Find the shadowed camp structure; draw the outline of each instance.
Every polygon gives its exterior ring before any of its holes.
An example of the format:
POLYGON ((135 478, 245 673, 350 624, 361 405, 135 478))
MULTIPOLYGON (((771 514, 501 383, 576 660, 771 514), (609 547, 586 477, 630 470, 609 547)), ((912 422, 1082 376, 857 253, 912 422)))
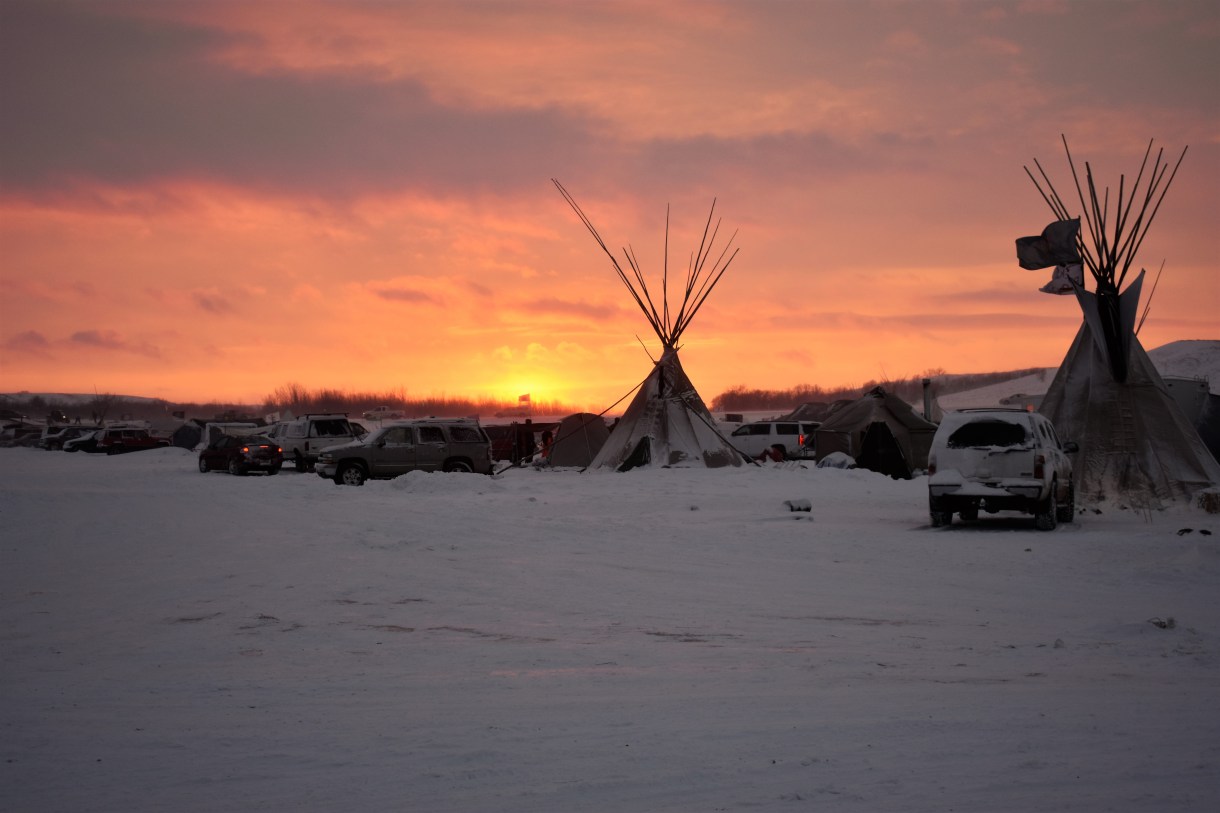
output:
MULTIPOLYGON (((1149 167, 1154 142, 1150 142, 1134 183, 1127 192, 1125 175, 1120 180, 1112 212, 1109 187, 1099 194, 1090 165, 1085 162, 1085 185, 1083 189, 1065 137, 1063 143, 1083 214, 1074 219, 1041 166, 1035 161, 1042 183, 1027 166, 1025 170, 1061 224, 1076 221, 1076 229, 1047 227, 1042 236, 1053 241, 1055 233, 1072 233, 1072 247, 1095 281, 1094 293, 1077 282, 1070 285, 1085 318, 1039 409, 1051 419, 1060 438, 1080 445, 1072 468, 1077 504, 1092 505, 1107 501, 1142 509, 1161 508, 1173 501, 1189 501, 1197 492, 1220 483, 1220 468, 1187 418, 1183 415, 1138 339, 1137 313, 1145 271, 1141 270, 1132 283, 1120 292, 1137 252, 1184 157, 1185 147, 1171 172, 1160 148, 1149 167)), ((1016 249, 1022 268, 1039 267, 1034 254, 1049 247, 1039 238, 1020 238, 1016 249)), ((1058 263, 1065 261, 1064 253, 1051 245, 1046 257, 1058 263)))
POLYGON ((574 199, 557 180, 552 181, 609 259, 619 278, 645 316, 662 345, 661 353, 616 427, 589 465, 589 469, 611 468, 622 472, 640 466, 740 466, 746 459, 718 429, 704 403, 682 367, 678 355, 680 338, 737 254, 732 237, 714 261, 710 262, 719 229, 719 220, 713 227, 714 200, 699 248, 691 257, 677 307, 671 310, 668 286, 668 213, 666 221, 666 257, 660 287, 660 303, 655 301, 631 248, 622 249, 631 272, 629 276, 574 199))
POLYGON ((836 451, 854 457, 857 466, 901 479, 910 479, 915 471, 927 468, 929 451, 937 426, 919 415, 909 404, 878 385, 860 398, 845 404, 829 413, 815 432, 816 459, 820 462, 836 451))

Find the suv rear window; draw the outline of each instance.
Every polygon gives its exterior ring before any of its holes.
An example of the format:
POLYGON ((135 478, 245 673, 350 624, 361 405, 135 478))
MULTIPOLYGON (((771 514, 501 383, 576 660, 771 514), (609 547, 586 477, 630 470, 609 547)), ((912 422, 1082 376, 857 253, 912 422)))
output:
POLYGON ((478 431, 472 427, 464 426, 450 426, 450 434, 453 442, 482 442, 483 440, 478 431))
POLYGON ((957 429, 948 438, 948 448, 995 447, 1012 447, 1022 445, 1026 442, 1026 430, 1021 424, 1005 421, 986 420, 967 423, 957 429))
POLYGON ((321 419, 313 421, 315 435, 319 437, 343 437, 353 434, 347 419, 321 419))

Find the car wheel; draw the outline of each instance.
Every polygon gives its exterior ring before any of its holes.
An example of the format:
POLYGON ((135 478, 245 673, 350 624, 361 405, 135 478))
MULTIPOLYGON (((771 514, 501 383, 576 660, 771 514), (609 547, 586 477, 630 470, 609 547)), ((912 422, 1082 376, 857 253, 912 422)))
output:
POLYGON ((1075 511, 1074 490, 1074 483, 1069 483, 1067 499, 1065 504, 1059 506, 1057 512, 1057 521, 1069 523, 1074 520, 1075 511))
POLYGON ((336 475, 335 480, 337 484, 353 486, 359 486, 363 485, 367 478, 363 469, 359 464, 349 463, 340 467, 336 475))
POLYGON ((472 473, 473 469, 472 465, 466 461, 462 460, 454 460, 446 462, 443 469, 446 472, 451 472, 472 473))
POLYGON ((296 451, 294 454, 294 466, 297 472, 305 473, 308 469, 307 462, 300 452, 296 451))
POLYGON ((210 469, 206 461, 203 457, 200 457, 198 463, 199 471, 202 473, 208 473, 210 469))
POLYGON ((1053 480, 1047 497, 1037 508, 1035 512, 1035 527, 1042 531, 1051 531, 1057 527, 1058 519, 1058 509, 1056 495, 1058 489, 1057 482, 1053 480))
POLYGON ((277 464, 272 466, 267 469, 267 475, 274 475, 278 474, 281 468, 281 464, 277 464))
POLYGON ((963 508, 960 512, 960 516, 963 521, 974 521, 978 520, 979 510, 978 506, 972 506, 974 505, 963 508))
POLYGON ((228 468, 229 473, 236 476, 241 476, 246 473, 244 467, 235 459, 229 463, 228 468))

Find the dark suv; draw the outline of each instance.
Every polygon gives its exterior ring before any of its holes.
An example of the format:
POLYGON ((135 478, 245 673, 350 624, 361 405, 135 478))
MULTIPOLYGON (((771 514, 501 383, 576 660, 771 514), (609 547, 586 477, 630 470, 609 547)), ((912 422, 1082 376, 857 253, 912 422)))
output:
POLYGON ((491 442, 477 421, 469 419, 419 419, 419 420, 388 422, 361 440, 325 449, 320 453, 315 468, 317 474, 340 485, 362 485, 367 479, 389 479, 411 471, 430 471, 492 473, 491 442))

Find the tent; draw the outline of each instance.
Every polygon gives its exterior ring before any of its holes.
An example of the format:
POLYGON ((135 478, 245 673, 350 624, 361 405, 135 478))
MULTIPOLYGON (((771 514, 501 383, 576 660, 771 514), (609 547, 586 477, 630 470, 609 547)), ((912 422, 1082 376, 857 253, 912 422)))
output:
POLYGON ((868 469, 900 479, 910 479, 916 470, 926 469, 931 442, 938 426, 919 415, 909 404, 878 386, 865 393, 861 398, 845 404, 829 414, 815 432, 816 460, 820 462, 833 453, 844 453, 855 459, 857 467, 868 469))
MULTIPOLYGON (((1079 303, 1086 316, 1039 409, 1052 420, 1061 439, 1076 442, 1080 448, 1072 463, 1078 504, 1093 505, 1112 499, 1132 507, 1160 509, 1170 502, 1189 501, 1196 492, 1220 483, 1220 467, 1190 420, 1183 413, 1133 331, 1128 333, 1124 381, 1116 381, 1104 339, 1100 338, 1097 296, 1078 290, 1079 303)), ((1140 294, 1142 275, 1119 297, 1125 311, 1133 312, 1140 294)))
POLYGON ((589 413, 576 413, 563 418, 555 430, 550 452, 549 461, 550 465, 560 467, 587 467, 601 449, 611 433, 601 416, 589 413))
MULTIPOLYGON (((1084 319, 1039 408, 1051 419, 1062 440, 1075 442, 1080 448, 1073 461, 1073 478, 1077 504, 1094 505, 1108 500, 1139 509, 1159 509, 1172 502, 1190 501, 1197 492, 1220 483, 1220 467, 1177 404, 1137 338, 1137 314, 1144 275, 1142 270, 1125 290, 1120 290, 1140 245, 1185 154, 1185 148, 1171 174, 1159 151, 1142 192, 1140 188, 1152 149, 1151 141, 1135 182, 1124 195, 1125 179, 1121 181, 1117 198, 1111 199, 1108 187, 1101 201, 1090 167, 1085 163, 1088 197, 1075 181, 1090 242, 1078 235, 1076 249, 1095 281, 1095 293, 1075 284, 1074 292, 1084 319), (1112 200, 1115 223, 1106 224, 1112 200)), ((1025 169, 1059 220, 1068 220, 1068 209, 1039 165, 1046 189, 1025 169)), ((1077 174, 1065 139, 1064 144, 1074 180, 1077 174)))
MULTIPOLYGON (((623 253, 632 273, 629 277, 591 223, 562 184, 552 181, 599 245, 661 342, 661 353, 614 430, 589 465, 589 469, 611 468, 622 472, 640 466, 741 466, 747 459, 723 436, 683 368, 678 356, 680 337, 736 255, 736 249, 730 254, 732 237, 715 262, 708 264, 719 228, 719 221, 713 228, 714 200, 701 243, 688 268, 680 304, 672 312, 669 304, 667 259, 661 284, 659 308, 654 300, 633 253, 628 247, 623 253)), ((668 221, 665 240, 668 246, 668 221)))

